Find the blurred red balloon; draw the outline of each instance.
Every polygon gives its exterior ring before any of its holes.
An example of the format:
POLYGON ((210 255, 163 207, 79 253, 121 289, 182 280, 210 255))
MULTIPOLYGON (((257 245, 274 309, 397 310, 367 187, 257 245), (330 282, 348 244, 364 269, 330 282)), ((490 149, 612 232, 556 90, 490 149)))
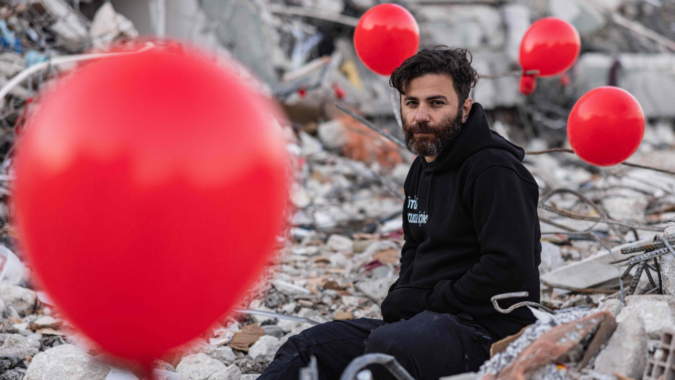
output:
POLYGON ((581 44, 579 34, 573 26, 564 20, 552 17, 546 17, 532 24, 522 39, 520 47, 520 63, 523 71, 537 70, 540 72, 536 76, 545 77, 558 75, 569 69, 575 62, 580 52, 581 44))
POLYGON ((394 4, 381 4, 370 9, 359 19, 354 35, 354 43, 357 54, 364 64, 371 70, 378 74, 388 76, 406 60, 417 52, 419 45, 419 27, 411 13, 401 6, 394 4))
POLYGON ((274 117, 278 114, 270 102, 251 92, 234 73, 224 69, 197 54, 153 50, 147 52, 111 57, 90 64, 60 82, 43 97, 39 110, 31 117, 16 158, 16 209, 20 236, 39 281, 67 319, 109 353, 148 366, 168 350, 192 340, 224 316, 259 275, 283 225, 287 197, 286 154, 274 117))
POLYGON ((519 85, 519 90, 522 94, 526 95, 530 95, 531 94, 535 91, 536 87, 536 78, 533 76, 527 75, 523 75, 520 80, 519 85))
POLYGON ((645 128, 645 118, 641 107, 635 98, 625 90, 615 87, 607 87, 595 88, 582 96, 577 102, 573 108, 568 119, 567 130, 568 139, 573 149, 578 156, 588 163, 599 166, 610 166, 619 164, 628 158, 636 151, 642 140, 645 128))

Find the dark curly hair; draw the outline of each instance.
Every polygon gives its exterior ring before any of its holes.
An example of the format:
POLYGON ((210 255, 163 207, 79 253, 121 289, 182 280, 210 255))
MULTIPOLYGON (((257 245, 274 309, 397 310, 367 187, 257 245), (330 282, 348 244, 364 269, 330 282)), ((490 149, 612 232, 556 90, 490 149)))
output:
POLYGON ((446 46, 439 46, 432 48, 425 48, 403 62, 400 67, 396 68, 391 75, 389 85, 395 88, 402 94, 404 94, 403 88, 413 79, 429 74, 448 74, 453 80, 454 88, 458 96, 460 108, 469 95, 471 90, 476 84, 478 80, 478 75, 475 69, 471 67, 472 59, 472 55, 468 50, 460 48, 451 49, 446 46))

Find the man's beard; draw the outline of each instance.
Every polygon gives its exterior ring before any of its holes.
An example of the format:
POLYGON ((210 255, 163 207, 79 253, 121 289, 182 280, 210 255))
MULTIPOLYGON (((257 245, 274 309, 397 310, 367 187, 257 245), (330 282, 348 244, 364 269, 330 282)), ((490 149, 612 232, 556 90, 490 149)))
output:
POLYGON ((430 127, 427 122, 415 123, 411 126, 407 125, 403 118, 403 130, 405 138, 405 142, 408 149, 416 155, 428 157, 440 154, 457 136, 461 130, 462 124, 462 112, 460 109, 455 118, 450 117, 444 118, 437 127, 430 127), (429 133, 433 135, 429 137, 426 136, 415 138, 414 133, 429 133))

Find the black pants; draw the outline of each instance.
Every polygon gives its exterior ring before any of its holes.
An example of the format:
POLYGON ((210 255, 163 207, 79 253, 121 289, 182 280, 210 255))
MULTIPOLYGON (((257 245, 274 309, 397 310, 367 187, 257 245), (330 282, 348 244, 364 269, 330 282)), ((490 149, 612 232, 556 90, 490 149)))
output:
MULTIPOLYGON (((483 362, 489 359, 489 348, 493 340, 485 330, 468 317, 462 318, 449 314, 442 314, 426 311, 410 319, 388 324, 380 320, 364 318, 350 321, 335 321, 312 327, 289 339, 277 352, 272 363, 257 380, 299 380, 299 369, 308 365, 312 356, 316 357, 320 374, 320 380, 338 380, 343 371, 350 362, 357 357, 369 353, 381 353, 393 356, 416 380, 437 380, 441 377, 477 370, 483 362)), ((370 367, 376 380, 393 378, 379 364, 370 367)))

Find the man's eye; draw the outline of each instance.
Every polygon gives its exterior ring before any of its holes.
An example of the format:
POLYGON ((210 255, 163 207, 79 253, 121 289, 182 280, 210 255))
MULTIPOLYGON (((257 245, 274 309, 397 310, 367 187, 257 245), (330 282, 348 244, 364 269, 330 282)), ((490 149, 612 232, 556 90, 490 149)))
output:
POLYGON ((435 105, 441 105, 444 103, 440 101, 433 101, 432 104, 435 105))
POLYGON ((408 106, 412 106, 416 105, 416 102, 410 101, 405 104, 408 106))

